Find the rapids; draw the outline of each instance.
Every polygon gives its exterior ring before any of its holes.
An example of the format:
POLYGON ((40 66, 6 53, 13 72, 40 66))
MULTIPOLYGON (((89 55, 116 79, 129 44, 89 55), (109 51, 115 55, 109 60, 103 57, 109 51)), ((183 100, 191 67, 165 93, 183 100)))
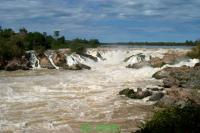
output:
MULTIPOLYGON (((135 130, 141 121, 152 113, 152 104, 143 100, 132 100, 118 95, 119 91, 125 88, 131 88, 135 89, 139 87, 144 88, 151 86, 157 86, 161 84, 161 82, 150 77, 155 73, 161 69, 161 68, 144 67, 138 70, 134 69, 126 68, 128 64, 137 62, 137 58, 133 56, 141 53, 145 55, 147 61, 151 57, 161 57, 170 49, 154 49, 108 48, 101 48, 99 49, 92 49, 87 52, 93 55, 101 55, 105 60, 98 58, 98 62, 80 57, 76 55, 67 56, 68 64, 72 65, 75 60, 88 65, 93 69, 89 70, 72 71, 68 70, 56 70, 36 69, 28 71, 20 71, 10 72, 0 71, 0 131, 13 131, 19 133, 23 132, 28 133, 52 132, 75 133, 79 133, 81 124, 88 123, 95 126, 95 125, 107 123, 118 124, 123 132, 129 132, 135 130), (126 62, 125 59, 132 56, 134 57, 126 62)), ((180 66, 185 65, 192 66, 199 60, 187 60, 175 65, 176 66, 180 66)), ((35 67, 39 68, 39 63, 35 56, 32 53, 32 57, 37 61, 31 62, 35 67)), ((182 49, 175 49, 178 51, 185 51, 182 49)), ((138 60, 142 60, 139 57, 138 60)), ((49 58, 51 60, 50 55, 49 58)))

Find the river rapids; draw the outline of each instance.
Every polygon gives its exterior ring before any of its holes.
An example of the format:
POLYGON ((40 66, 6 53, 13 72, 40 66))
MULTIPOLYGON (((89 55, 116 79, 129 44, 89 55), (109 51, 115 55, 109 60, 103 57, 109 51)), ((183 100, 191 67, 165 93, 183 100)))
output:
MULTIPOLYGON (((125 68, 128 64, 135 63, 140 59, 135 57, 131 58, 127 61, 123 61, 128 57, 141 53, 145 56, 145 60, 149 60, 150 57, 161 57, 170 49, 148 49, 142 48, 138 49, 124 48, 103 48, 87 50, 91 55, 98 51, 104 59, 97 62, 90 60, 84 60, 85 64, 91 67, 91 70, 80 70, 76 71, 66 70, 60 70, 36 69, 28 71, 20 71, 10 72, 0 71, 0 132, 31 133, 44 133, 49 132, 54 133, 80 133, 81 124, 88 123, 92 125, 105 124, 116 124, 120 126, 122 132, 129 132, 134 131, 141 122, 152 113, 152 103, 146 101, 145 99, 141 100, 134 100, 118 95, 120 90, 127 88, 137 89, 138 87, 143 88, 160 85, 161 81, 156 80, 152 78, 153 74, 163 68, 153 68, 148 66, 138 69, 125 68)), ((194 60, 186 60, 172 66, 180 66, 185 65, 192 66, 197 62, 194 60)), ((186 51, 183 49, 174 49, 177 51, 186 51)))

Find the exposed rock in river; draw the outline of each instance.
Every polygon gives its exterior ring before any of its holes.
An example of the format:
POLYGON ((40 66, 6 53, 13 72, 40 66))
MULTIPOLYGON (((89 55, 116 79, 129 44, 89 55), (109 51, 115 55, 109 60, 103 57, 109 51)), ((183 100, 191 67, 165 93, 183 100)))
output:
POLYGON ((154 74, 153 77, 157 79, 163 79, 164 87, 169 87, 169 88, 173 86, 177 86, 187 88, 192 88, 199 87, 200 85, 200 66, 198 64, 194 66, 196 67, 181 66, 183 67, 169 67, 165 68, 162 70, 154 74))
POLYGON ((144 98, 152 95, 152 92, 151 92, 147 90, 143 91, 143 90, 139 88, 138 87, 137 92, 133 92, 135 91, 132 89, 127 89, 129 88, 125 89, 119 92, 120 95, 124 95, 130 98, 135 99, 143 99, 144 98))
POLYGON ((29 70, 28 63, 28 61, 21 59, 14 59, 10 61, 9 61, 7 65, 5 66, 5 70, 9 71, 13 71, 21 69, 22 70, 29 70))
POLYGON ((167 107, 180 105, 178 106, 184 106, 189 103, 194 102, 192 103, 200 104, 200 95, 198 91, 196 90, 186 89, 174 87, 169 89, 168 89, 166 94, 161 100, 156 103, 157 106, 162 107, 167 107))

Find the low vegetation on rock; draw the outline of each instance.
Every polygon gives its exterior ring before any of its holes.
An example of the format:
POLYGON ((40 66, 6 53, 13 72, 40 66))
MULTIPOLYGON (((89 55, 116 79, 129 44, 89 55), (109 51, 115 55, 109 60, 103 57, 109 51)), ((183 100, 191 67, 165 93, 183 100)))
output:
POLYGON ((136 133, 199 133, 200 125, 200 106, 198 105, 189 104, 184 107, 181 107, 179 106, 167 108, 163 110, 157 111, 150 120, 143 124, 140 130, 136 131, 136 133))
POLYGON ((200 59, 200 42, 198 42, 198 45, 196 47, 192 48, 192 49, 190 52, 189 51, 187 55, 191 58, 195 58, 200 59))

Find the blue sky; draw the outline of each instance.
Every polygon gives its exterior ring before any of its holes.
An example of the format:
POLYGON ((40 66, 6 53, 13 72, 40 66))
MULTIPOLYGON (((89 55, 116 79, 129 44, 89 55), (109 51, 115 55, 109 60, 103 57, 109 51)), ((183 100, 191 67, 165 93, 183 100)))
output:
POLYGON ((45 32, 52 34, 54 30, 60 30, 63 35, 68 39, 76 38, 77 37, 90 39, 92 38, 96 38, 103 42, 117 42, 140 41, 176 41, 195 40, 200 38, 200 0, 1 0, 0 5, 0 25, 3 27, 10 27, 16 30, 22 27, 25 27, 31 31, 36 31, 45 32))

